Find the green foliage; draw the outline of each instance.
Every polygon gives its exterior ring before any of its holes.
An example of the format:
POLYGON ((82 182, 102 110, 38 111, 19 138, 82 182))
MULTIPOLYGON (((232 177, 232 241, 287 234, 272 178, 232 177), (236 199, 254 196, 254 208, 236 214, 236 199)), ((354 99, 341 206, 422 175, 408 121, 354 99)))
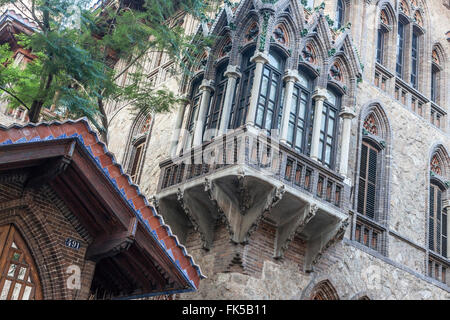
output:
MULTIPOLYGON (((87 116, 101 132, 108 130, 104 105, 110 99, 127 101, 137 108, 151 112, 166 112, 179 101, 178 97, 166 90, 156 90, 143 73, 142 58, 149 52, 166 52, 182 72, 186 72, 199 54, 211 41, 198 35, 194 38, 186 35, 180 24, 172 23, 171 18, 181 11, 191 15, 195 18, 204 19, 213 1, 206 2, 201 0, 145 0, 141 2, 130 0, 120 0, 114 5, 103 7, 94 11, 89 9, 90 0, 30 0, 29 6, 22 13, 38 25, 38 29, 34 34, 17 36, 20 45, 36 57, 32 62, 25 65, 18 65, 13 62, 8 46, 0 46, 0 91, 8 93, 7 98, 11 107, 24 106, 38 115, 30 120, 35 122, 42 108, 53 106, 58 114, 65 117, 87 116), (118 84, 117 80, 124 72, 129 72, 125 88, 118 84), (120 59, 127 63, 123 70, 114 70, 114 65, 120 59), (74 12, 81 14, 73 25, 74 12)), ((0 0, 0 6, 7 4, 17 4, 15 0, 0 0)))

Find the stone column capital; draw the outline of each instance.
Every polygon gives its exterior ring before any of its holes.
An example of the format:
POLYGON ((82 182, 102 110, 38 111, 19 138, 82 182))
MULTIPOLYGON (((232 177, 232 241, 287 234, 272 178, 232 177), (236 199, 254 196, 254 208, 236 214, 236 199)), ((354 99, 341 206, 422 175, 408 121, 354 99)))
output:
POLYGON ((204 90, 210 91, 210 92, 214 90, 214 81, 212 80, 204 79, 201 84, 199 88, 199 90, 205 91, 204 90))
POLYGON ((283 81, 286 82, 296 82, 300 81, 300 79, 298 71, 294 69, 287 69, 283 78, 283 81))
POLYGON ((442 205, 444 210, 447 209, 447 211, 450 211, 450 199, 446 199, 448 200, 443 200, 442 205))
POLYGON ((320 100, 324 101, 327 97, 327 89, 323 88, 317 88, 314 92, 311 99, 320 100))
POLYGON ((257 52, 251 57, 250 61, 255 63, 259 63, 266 64, 269 60, 269 58, 267 54, 263 52, 257 52))
POLYGON ((350 119, 350 120, 356 117, 356 113, 353 108, 347 107, 343 107, 340 113, 339 114, 340 117, 344 119, 350 119))
POLYGON ((235 65, 228 65, 228 66, 224 74, 224 76, 228 77, 229 78, 234 78, 236 79, 241 77, 241 73, 237 70, 239 70, 239 67, 235 65))

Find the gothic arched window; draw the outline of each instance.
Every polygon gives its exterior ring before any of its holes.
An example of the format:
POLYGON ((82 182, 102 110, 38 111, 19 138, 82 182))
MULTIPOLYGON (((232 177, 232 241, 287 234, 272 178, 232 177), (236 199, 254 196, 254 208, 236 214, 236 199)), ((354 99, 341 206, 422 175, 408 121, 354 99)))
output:
POLYGON ((275 50, 271 50, 269 53, 269 62, 264 65, 263 74, 260 88, 255 120, 255 125, 260 128, 267 130, 268 134, 270 134, 270 130, 276 127, 276 123, 275 119, 277 119, 281 98, 281 91, 283 86, 282 81, 282 77, 284 73, 284 68, 285 60, 283 56, 275 50))
POLYGON ((379 105, 372 105, 361 120, 361 141, 358 158, 359 162, 356 179, 356 195, 355 200, 356 220, 353 238, 355 240, 372 249, 385 254, 386 231, 386 227, 383 227, 383 222, 387 220, 390 203, 389 198, 389 191, 387 187, 389 184, 389 165, 387 162, 389 151, 387 144, 390 140, 389 127, 383 111, 379 105))
POLYGON ((314 288, 311 296, 311 300, 339 300, 339 297, 335 289, 332 285, 328 280, 326 280, 319 282, 314 288))
POLYGON ((151 117, 140 112, 136 118, 130 132, 127 152, 125 156, 127 172, 134 183, 139 183, 139 178, 143 164, 143 160, 144 158, 146 145, 148 138, 148 134, 150 130, 151 117))
POLYGON ((448 200, 448 190, 449 186, 447 181, 448 171, 448 163, 449 159, 448 155, 441 146, 433 155, 430 162, 430 176, 429 194, 428 217, 428 275, 442 282, 447 283, 450 266, 446 261, 448 258, 448 248, 449 244, 448 233, 449 226, 448 215, 449 211, 448 200))
POLYGON ((388 40, 388 37, 390 28, 390 24, 388 15, 386 11, 386 9, 382 9, 380 15, 380 22, 378 30, 377 41, 377 47, 376 58, 377 62, 383 65, 387 62, 385 60, 386 50, 386 44, 388 40))
POLYGON ((42 299, 41 287, 35 264, 25 242, 16 228, 12 225, 0 226, 0 300, 35 300, 42 299))
POLYGON ((442 70, 444 70, 444 62, 445 60, 443 56, 442 51, 439 45, 435 45, 432 51, 432 56, 431 79, 431 99, 434 103, 442 105, 444 100, 441 88, 445 87, 442 70))
POLYGON ((447 210, 443 210, 443 203, 447 186, 443 180, 443 176, 445 173, 443 155, 438 152, 432 157, 430 164, 431 177, 430 186, 429 211, 429 249, 435 253, 439 254, 447 258, 447 254, 448 238, 447 236, 448 228, 447 210))

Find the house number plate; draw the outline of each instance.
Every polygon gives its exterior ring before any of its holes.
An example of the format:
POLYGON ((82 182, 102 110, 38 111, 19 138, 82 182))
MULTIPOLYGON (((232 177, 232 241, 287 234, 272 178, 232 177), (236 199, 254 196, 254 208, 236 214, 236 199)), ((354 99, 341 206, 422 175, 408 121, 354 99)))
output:
POLYGON ((78 250, 79 248, 80 250, 81 245, 79 241, 74 240, 70 238, 67 238, 65 242, 65 245, 70 248, 78 250))

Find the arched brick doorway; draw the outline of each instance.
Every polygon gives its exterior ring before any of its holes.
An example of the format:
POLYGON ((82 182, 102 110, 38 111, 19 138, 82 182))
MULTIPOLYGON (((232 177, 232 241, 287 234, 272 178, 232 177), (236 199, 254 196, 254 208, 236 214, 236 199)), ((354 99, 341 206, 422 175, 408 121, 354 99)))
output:
POLYGON ((42 290, 34 261, 26 244, 19 232, 12 224, 0 226, 0 300, 37 300, 42 299, 42 290))

